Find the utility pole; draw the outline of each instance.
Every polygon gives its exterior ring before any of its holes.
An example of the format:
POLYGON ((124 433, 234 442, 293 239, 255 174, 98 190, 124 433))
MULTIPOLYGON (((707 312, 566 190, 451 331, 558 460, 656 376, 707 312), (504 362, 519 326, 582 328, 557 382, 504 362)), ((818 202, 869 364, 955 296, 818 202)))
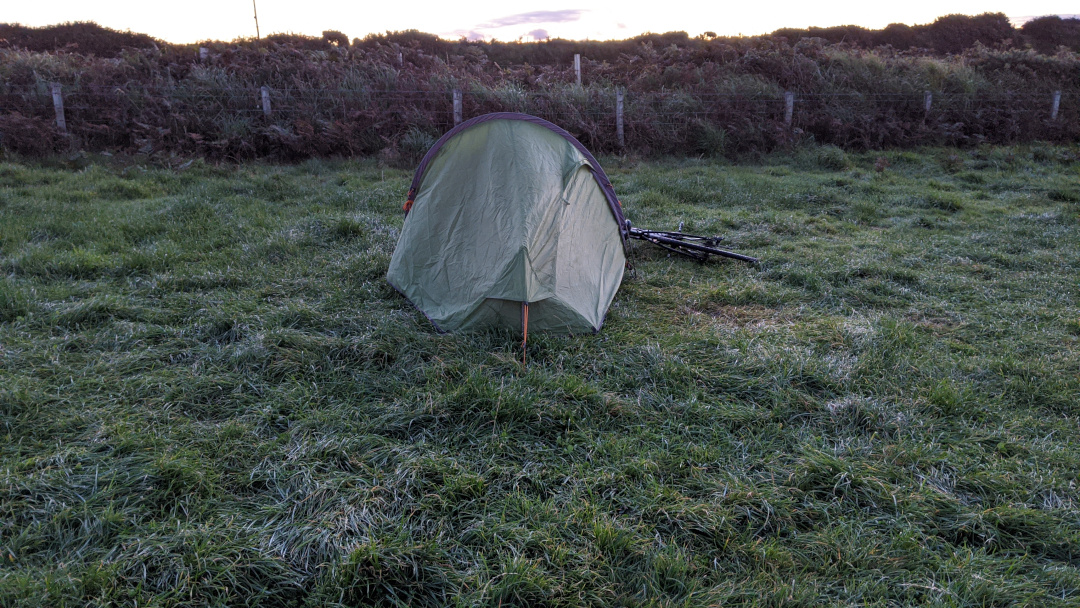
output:
POLYGON ((256 28, 256 37, 258 41, 260 39, 260 35, 257 15, 257 11, 256 0, 252 0, 253 4, 254 17, 256 28))

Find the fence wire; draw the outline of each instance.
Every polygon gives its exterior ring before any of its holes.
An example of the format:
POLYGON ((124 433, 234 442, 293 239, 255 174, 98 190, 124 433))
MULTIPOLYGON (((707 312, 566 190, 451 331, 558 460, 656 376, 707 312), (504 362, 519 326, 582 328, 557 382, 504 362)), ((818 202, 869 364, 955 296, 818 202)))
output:
MULTIPOLYGON (((737 139, 751 141, 751 146, 766 147, 784 138, 780 134, 760 135, 778 129, 808 130, 825 142, 857 146, 883 145, 896 138, 907 138, 914 143, 929 143, 932 124, 947 138, 1010 139, 1045 131, 1060 110, 1077 113, 1064 98, 1052 108, 1050 92, 1003 90, 989 97, 950 91, 829 92, 799 91, 786 92, 624 91, 623 116, 617 116, 615 88, 568 86, 544 91, 460 89, 461 119, 498 110, 532 114, 568 128, 586 144, 610 151, 629 144, 662 150, 659 138, 674 137, 669 147, 676 149, 689 143, 702 149, 737 139), (627 142, 614 140, 618 122, 624 123, 627 142)), ((345 148, 370 153, 416 129, 433 137, 455 125, 454 91, 437 89, 264 87, 255 85, 226 87, 187 81, 181 86, 166 81, 158 85, 115 85, 90 83, 63 86, 60 90, 67 131, 106 146, 130 146, 149 138, 179 137, 174 131, 188 132, 195 141, 265 134, 265 129, 276 129, 274 137, 303 138, 310 124, 334 125, 333 129, 369 129, 369 136, 347 135, 364 141, 358 149, 350 142, 345 148), (264 105, 264 89, 270 102, 264 105)), ((59 124, 52 87, 46 82, 27 85, 0 83, 0 117, 14 114, 59 124)))

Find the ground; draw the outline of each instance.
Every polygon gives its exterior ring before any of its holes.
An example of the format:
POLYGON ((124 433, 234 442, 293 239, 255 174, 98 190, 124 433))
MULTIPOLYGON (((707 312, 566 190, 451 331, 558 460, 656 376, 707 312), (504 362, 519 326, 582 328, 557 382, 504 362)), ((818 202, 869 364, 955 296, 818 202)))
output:
POLYGON ((809 148, 753 161, 602 159, 634 225, 725 235, 728 248, 763 258, 757 266, 726 260, 702 265, 635 243, 628 272, 600 333, 588 336, 530 335, 525 366, 517 334, 440 335, 384 281, 410 174, 368 161, 313 161, 295 166, 190 164, 173 170, 102 158, 0 164, 0 606, 193 605, 789 606, 794 605, 1076 606, 1080 601, 1080 294, 1080 150, 1074 147, 1025 147, 851 154, 832 148, 809 148))

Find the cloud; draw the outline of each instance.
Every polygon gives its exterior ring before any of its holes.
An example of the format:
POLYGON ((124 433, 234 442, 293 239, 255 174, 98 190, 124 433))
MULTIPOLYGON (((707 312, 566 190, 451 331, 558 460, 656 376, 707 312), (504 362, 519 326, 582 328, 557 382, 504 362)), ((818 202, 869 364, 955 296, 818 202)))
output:
MULTIPOLYGON (((492 39, 494 32, 490 31, 513 26, 528 24, 567 23, 580 21, 583 15, 590 11, 583 9, 564 9, 566 10, 543 11, 537 11, 512 15, 495 19, 479 24, 468 30, 459 29, 443 34, 456 38, 465 38, 472 41, 492 39)), ((547 29, 537 28, 525 34, 513 33, 514 36, 528 36, 536 40, 546 40, 552 36, 547 29)))
POLYGON ((537 11, 512 15, 500 18, 478 25, 475 29, 493 29, 529 23, 562 23, 578 21, 586 10, 580 9, 568 9, 552 11, 537 11))
MULTIPOLYGON (((1010 17, 1009 19, 1012 25, 1017 28, 1021 27, 1029 21, 1033 20, 1040 17, 1039 15, 1026 16, 1010 17)), ((1062 19, 1080 19, 1080 14, 1057 14, 1056 16, 1062 19)), ((1054 15, 1045 15, 1049 17, 1054 15)))
POLYGON ((459 39, 464 38, 470 41, 479 41, 486 40, 487 36, 483 33, 475 30, 469 30, 460 29, 438 34, 445 39, 459 39))

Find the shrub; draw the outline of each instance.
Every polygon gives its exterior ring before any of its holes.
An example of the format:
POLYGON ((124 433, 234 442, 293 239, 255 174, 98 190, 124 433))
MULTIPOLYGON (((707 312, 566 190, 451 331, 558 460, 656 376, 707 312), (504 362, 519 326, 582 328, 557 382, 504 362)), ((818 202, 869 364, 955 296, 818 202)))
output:
POLYGON ((817 155, 816 159, 818 166, 824 169, 835 171, 846 170, 849 166, 849 160, 843 150, 833 145, 821 146, 817 151, 817 155))
POLYGON ((965 15, 955 14, 944 16, 937 19, 927 29, 930 43, 935 50, 945 53, 960 53, 978 43, 989 46, 1001 43, 1013 37, 1015 32, 1007 16, 1002 13, 985 13, 974 17, 965 15))
POLYGON ((695 120, 691 126, 692 148, 695 153, 707 156, 723 156, 728 145, 726 130, 706 121, 695 120))
POLYGON ((416 165, 434 144, 437 138, 415 127, 411 127, 404 135, 401 140, 401 146, 402 160, 410 166, 416 165))
POLYGON ((322 32, 322 39, 329 44, 339 47, 349 47, 349 40, 347 36, 340 31, 332 30, 327 30, 322 32))
POLYGON ((18 24, 0 24, 0 45, 40 52, 64 50, 102 57, 118 57, 125 48, 148 49, 164 44, 145 34, 118 31, 103 27, 91 22, 72 22, 62 24, 36 28, 23 26, 18 24))
POLYGON ((1025 23, 1021 29, 1024 38, 1033 48, 1043 53, 1055 53, 1059 47, 1064 46, 1074 51, 1080 52, 1080 19, 1074 18, 1064 19, 1055 15, 1035 18, 1025 23))

